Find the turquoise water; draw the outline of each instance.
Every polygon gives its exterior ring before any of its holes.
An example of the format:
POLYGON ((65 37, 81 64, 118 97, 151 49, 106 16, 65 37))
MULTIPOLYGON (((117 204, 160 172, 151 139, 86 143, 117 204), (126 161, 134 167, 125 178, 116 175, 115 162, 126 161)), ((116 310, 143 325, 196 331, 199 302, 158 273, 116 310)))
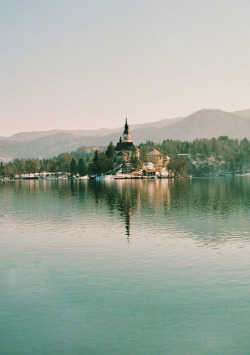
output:
POLYGON ((0 354, 249 354, 249 272, 250 268, 249 249, 249 177, 181 180, 89 182, 83 181, 17 181, 0 183, 0 354))

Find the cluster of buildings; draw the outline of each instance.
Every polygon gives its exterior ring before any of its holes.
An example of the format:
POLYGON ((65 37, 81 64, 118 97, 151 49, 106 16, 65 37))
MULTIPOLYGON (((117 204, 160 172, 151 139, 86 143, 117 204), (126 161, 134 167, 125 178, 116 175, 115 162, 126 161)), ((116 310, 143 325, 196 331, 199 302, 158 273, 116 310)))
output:
MULTIPOLYGON (((115 149, 118 160, 119 158, 129 169, 132 160, 136 159, 140 160, 140 150, 132 141, 131 135, 129 130, 129 126, 126 118, 126 122, 125 124, 123 133, 118 142, 115 149)), ((155 149, 154 149, 146 154, 146 161, 142 167, 142 171, 143 175, 147 176, 164 175, 168 175, 166 169, 171 159, 166 155, 162 153, 155 149)))

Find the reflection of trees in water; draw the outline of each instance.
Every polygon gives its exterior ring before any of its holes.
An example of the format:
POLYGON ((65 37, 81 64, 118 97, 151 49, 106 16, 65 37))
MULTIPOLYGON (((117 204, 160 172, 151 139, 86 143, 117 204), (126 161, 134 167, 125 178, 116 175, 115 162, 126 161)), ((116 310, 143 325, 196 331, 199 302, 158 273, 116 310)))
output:
POLYGON ((120 216, 124 218, 125 220, 126 235, 127 235, 129 241, 131 225, 131 221, 134 209, 137 207, 139 201, 138 198, 136 186, 131 184, 121 185, 115 182, 111 183, 106 183, 102 181, 90 181, 88 185, 89 191, 93 196, 97 205, 101 201, 105 201, 109 207, 112 213, 116 210, 120 211, 120 216))
POLYGON ((164 200, 169 207, 170 203, 170 198, 168 185, 169 183, 167 180, 163 181, 151 181, 131 180, 127 181, 121 180, 111 182, 99 181, 89 181, 88 186, 88 193, 94 198, 96 205, 103 201, 109 206, 111 212, 118 211, 125 222, 126 234, 128 238, 128 242, 131 232, 132 217, 135 210, 141 210, 141 214, 150 209, 155 213, 164 200))
MULTIPOLYGON (((216 235, 223 232, 222 227, 223 220, 218 219, 220 215, 227 223, 230 222, 230 216, 235 219, 240 213, 248 211, 248 179, 239 177, 233 178, 225 178, 205 179, 199 178, 195 179, 155 180, 150 181, 138 180, 118 180, 109 182, 101 181, 84 181, 54 182, 49 185, 53 193, 57 193, 61 199, 67 199, 70 205, 72 202, 72 197, 82 202, 78 207, 84 209, 92 201, 97 205, 104 203, 109 209, 112 214, 118 211, 124 221, 126 230, 126 234, 129 240, 133 215, 136 210, 140 211, 141 218, 149 221, 153 220, 157 223, 164 223, 165 219, 165 225, 172 223, 178 228, 183 228, 187 231, 192 231, 198 235, 216 235), (157 217, 161 216, 161 222, 157 217)), ((49 188, 47 184, 47 193, 49 188)))
POLYGON ((245 177, 224 177, 226 178, 203 179, 194 179, 190 181, 175 180, 175 186, 171 188, 171 204, 170 215, 176 228, 179 228, 185 232, 187 232, 204 243, 221 243, 229 240, 235 236, 240 237, 242 241, 249 238, 248 225, 247 218, 249 209, 248 198, 248 179, 245 177), (175 217, 173 212, 175 210, 175 217))
POLYGON ((178 228, 183 228, 187 231, 191 231, 199 236, 220 238, 219 234, 224 232, 224 220, 230 223, 226 226, 229 231, 231 222, 235 227, 235 221, 240 214, 246 212, 248 208, 247 191, 247 179, 238 177, 236 178, 198 179, 163 180, 149 181, 117 181, 109 183, 97 183, 88 185, 97 202, 101 199, 105 201, 109 207, 111 211, 116 210, 120 211, 120 215, 125 219, 126 235, 130 236, 132 217, 135 210, 139 210, 142 217, 148 220, 154 219, 156 223, 164 223, 164 220, 158 218, 158 216, 165 216, 166 223, 173 223, 178 228))
POLYGON ((231 178, 204 178, 188 180, 183 179, 181 180, 175 180, 175 186, 170 186, 171 192, 171 207, 176 207, 180 208, 182 207, 202 211, 205 213, 209 211, 214 211, 220 213, 233 213, 237 207, 242 206, 240 207, 248 208, 248 187, 247 178, 237 177, 231 178))
POLYGON ((73 207, 75 212, 84 213, 91 206, 108 207, 111 214, 119 213, 125 224, 126 234, 129 240, 133 215, 138 210, 141 222, 149 226, 151 222, 160 225, 164 228, 171 225, 177 228, 195 232, 198 236, 210 234, 217 237, 227 229, 230 235, 230 225, 234 229, 239 220, 244 232, 246 224, 246 216, 249 210, 248 193, 248 186, 249 178, 243 177, 228 178, 224 177, 209 179, 204 178, 172 180, 118 180, 109 182, 101 181, 81 181, 77 180, 65 181, 54 180, 40 181, 17 181, 2 183, 0 187, 0 194, 4 200, 4 196, 8 196, 7 205, 15 204, 16 213, 36 219, 36 215, 52 218, 59 214, 67 219, 73 207), (24 197, 28 194, 28 199, 24 197))
POLYGON ((237 205, 245 209, 249 208, 248 196, 249 192, 249 178, 245 177, 238 177, 232 178, 222 177, 212 179, 208 178, 164 180, 149 181, 135 180, 130 181, 118 180, 108 183, 104 182, 92 181, 87 182, 75 180, 65 181, 54 180, 50 181, 13 181, 1 184, 1 192, 8 190, 9 195, 13 194, 16 195, 28 194, 32 196, 38 196, 44 193, 50 193, 63 199, 67 199, 73 197, 77 199, 83 200, 87 197, 93 198, 97 204, 101 201, 105 201, 112 212, 117 209, 123 213, 126 209, 132 212, 135 208, 142 209, 146 209, 151 208, 151 211, 156 212, 164 206, 168 210, 172 208, 181 208, 198 209, 201 211, 217 211, 221 213, 228 213, 233 212, 237 205))

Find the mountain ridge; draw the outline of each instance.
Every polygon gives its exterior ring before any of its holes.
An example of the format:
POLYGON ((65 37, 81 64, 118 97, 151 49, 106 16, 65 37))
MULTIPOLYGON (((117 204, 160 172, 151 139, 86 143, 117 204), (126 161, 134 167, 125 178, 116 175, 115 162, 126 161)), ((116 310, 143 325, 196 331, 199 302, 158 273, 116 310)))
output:
MULTIPOLYGON (((59 133, 69 133, 77 135, 83 137, 96 137, 108 135, 112 133, 120 132, 123 128, 122 126, 114 128, 102 128, 94 130, 72 130, 54 129, 43 131, 41 131, 19 132, 13 135, 6 137, 0 136, 0 140, 17 141, 26 141, 53 135, 59 133)), ((165 119, 158 121, 148 123, 136 124, 130 124, 130 129, 134 130, 134 129, 146 126, 159 127, 167 126, 177 121, 182 119, 182 117, 179 118, 165 119)))

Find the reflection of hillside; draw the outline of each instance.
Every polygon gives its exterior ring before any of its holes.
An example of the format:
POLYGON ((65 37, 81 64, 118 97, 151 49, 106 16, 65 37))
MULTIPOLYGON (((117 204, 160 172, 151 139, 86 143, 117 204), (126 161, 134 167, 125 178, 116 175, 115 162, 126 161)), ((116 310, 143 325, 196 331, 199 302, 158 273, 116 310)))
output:
POLYGON ((152 181, 136 180, 119 180, 107 182, 85 181, 14 181, 0 184, 0 210, 2 217, 10 215, 27 223, 45 223, 50 222, 56 224, 65 222, 69 224, 77 218, 86 219, 86 228, 88 224, 88 218, 95 215, 99 218, 105 219, 108 214, 123 220, 128 241, 130 236, 139 231, 146 235, 157 230, 162 235, 175 234, 177 231, 179 236, 188 235, 208 243, 227 240, 238 235, 249 239, 248 226, 248 219, 249 207, 247 198, 248 194, 248 178, 236 178, 161 180, 152 181))

